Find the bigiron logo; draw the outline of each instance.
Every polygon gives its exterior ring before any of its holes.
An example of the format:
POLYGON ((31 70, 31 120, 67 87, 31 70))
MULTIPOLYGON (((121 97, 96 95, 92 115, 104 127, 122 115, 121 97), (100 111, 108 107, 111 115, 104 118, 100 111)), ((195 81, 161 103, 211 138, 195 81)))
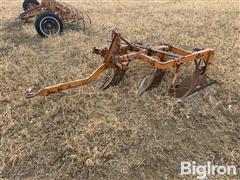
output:
POLYGON ((206 176, 224 175, 235 176, 239 173, 236 165, 214 165, 210 162, 206 162, 208 163, 205 165, 197 165, 195 161, 191 162, 184 161, 182 162, 181 163, 181 175, 196 175, 198 179, 203 179, 208 177, 206 176))

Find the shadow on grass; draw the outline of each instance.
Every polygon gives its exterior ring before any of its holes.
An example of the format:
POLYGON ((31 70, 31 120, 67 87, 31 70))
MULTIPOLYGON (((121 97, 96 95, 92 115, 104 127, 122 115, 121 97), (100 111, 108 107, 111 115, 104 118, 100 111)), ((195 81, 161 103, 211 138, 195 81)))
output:
MULTIPOLYGON (((34 26, 34 22, 30 22, 26 24, 23 23, 23 21, 17 20, 13 20, 4 24, 3 23, 2 33, 2 37, 3 41, 6 41, 12 43, 16 46, 23 45, 28 45, 30 46, 36 43, 36 42, 40 42, 45 39, 36 33, 34 26), (28 33, 27 28, 31 28, 34 29, 35 33, 35 35, 28 33)), ((85 28, 85 30, 81 24, 67 23, 65 23, 64 26, 64 32, 71 31, 79 32, 83 32, 89 35, 91 31, 91 26, 85 28)))
POLYGON ((16 46, 22 45, 24 44, 29 45, 33 45, 37 41, 41 41, 42 39, 37 33, 33 36, 29 33, 27 32, 25 27, 29 28, 33 28, 32 25, 33 27, 32 23, 24 24, 23 21, 18 20, 14 20, 3 24, 3 26, 2 33, 3 31, 2 37, 3 41, 6 41, 12 43, 16 46))

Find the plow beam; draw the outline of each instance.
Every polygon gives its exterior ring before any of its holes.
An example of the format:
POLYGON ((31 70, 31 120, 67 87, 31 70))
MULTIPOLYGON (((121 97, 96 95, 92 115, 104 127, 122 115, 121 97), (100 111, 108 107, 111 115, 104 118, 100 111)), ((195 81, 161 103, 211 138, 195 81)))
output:
POLYGON ((203 59, 206 64, 208 64, 210 60, 211 60, 214 53, 214 50, 209 48, 210 49, 205 49, 191 54, 186 56, 175 59, 170 60, 165 62, 161 62, 152 57, 149 56, 143 53, 139 53, 138 56, 139 59, 150 64, 155 67, 159 69, 165 69, 173 67, 175 67, 180 64, 187 62, 193 61, 197 59, 203 59))
POLYGON ((53 86, 46 87, 36 92, 32 92, 32 91, 31 87, 27 92, 26 98, 32 98, 36 96, 47 96, 47 95, 60 92, 64 90, 76 88, 80 86, 88 84, 96 80, 98 76, 108 68, 108 65, 104 63, 100 66, 99 66, 97 70, 90 75, 89 77, 82 79, 65 83, 61 83, 53 86))

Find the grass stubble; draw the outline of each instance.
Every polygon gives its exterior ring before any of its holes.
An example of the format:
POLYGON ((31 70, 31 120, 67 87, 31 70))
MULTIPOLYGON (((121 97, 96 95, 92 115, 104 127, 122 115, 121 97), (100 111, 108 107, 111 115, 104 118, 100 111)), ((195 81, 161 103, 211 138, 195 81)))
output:
MULTIPOLYGON (((199 164, 204 164, 208 161, 212 161, 216 164, 232 164, 239 165, 240 159, 240 141, 239 102, 240 98, 239 87, 240 83, 239 70, 240 60, 239 25, 239 1, 143 1, 72 1, 64 0, 88 13, 93 19, 92 29, 84 32, 65 27, 65 33, 60 37, 42 39, 37 35, 32 24, 24 24, 13 19, 21 12, 21 0, 9 1, 3 0, 1 11, 1 21, 2 26, 0 46, 0 155, 0 178, 5 179, 108 179, 192 179, 193 176, 184 177, 180 176, 180 161, 195 161, 199 164), (167 43, 190 50, 195 47, 210 47, 216 49, 215 59, 209 71, 209 76, 219 81, 218 85, 211 86, 180 102, 166 93, 170 78, 166 78, 162 85, 146 93, 140 97, 136 97, 136 90, 143 77, 152 71, 151 67, 139 61, 131 64, 129 70, 120 85, 104 91, 98 89, 104 78, 100 78, 92 84, 51 96, 27 99, 23 96, 27 88, 31 86, 38 88, 87 76, 101 63, 101 58, 91 55, 92 46, 103 47, 107 45, 112 29, 117 29, 123 36, 131 41, 137 40, 147 44, 156 45, 160 43, 167 43)), ((238 177, 216 176, 208 179, 234 179, 238 177)))

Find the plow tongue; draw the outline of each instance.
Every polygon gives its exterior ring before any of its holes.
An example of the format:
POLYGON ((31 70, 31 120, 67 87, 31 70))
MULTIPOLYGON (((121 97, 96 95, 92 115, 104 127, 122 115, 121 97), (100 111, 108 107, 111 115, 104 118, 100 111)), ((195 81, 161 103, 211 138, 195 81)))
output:
POLYGON ((119 84, 122 80, 125 73, 127 69, 122 70, 118 68, 114 68, 114 73, 112 77, 108 77, 106 81, 100 88, 100 89, 104 90, 110 87, 111 86, 115 86, 119 84))
POLYGON ((163 79, 165 72, 166 71, 158 69, 156 70, 151 74, 146 76, 142 81, 137 92, 137 96, 140 96, 141 95, 146 91, 150 89, 155 87, 160 84, 162 79, 163 79))

